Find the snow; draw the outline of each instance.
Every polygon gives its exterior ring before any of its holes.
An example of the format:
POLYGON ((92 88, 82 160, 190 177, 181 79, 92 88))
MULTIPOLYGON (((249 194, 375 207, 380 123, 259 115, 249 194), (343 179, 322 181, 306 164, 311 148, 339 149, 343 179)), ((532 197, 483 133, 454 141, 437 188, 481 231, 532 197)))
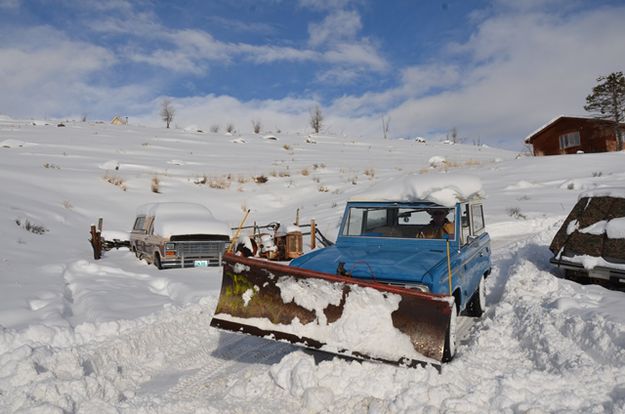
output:
POLYGON ((579 199, 591 197, 604 197, 625 198, 625 187, 620 187, 602 186, 602 187, 582 192, 579 196, 579 199))
POLYGON ((368 193, 352 198, 352 201, 400 201, 407 202, 423 200, 430 201, 448 207, 453 207, 456 203, 477 197, 483 197, 484 193, 479 178, 457 174, 448 174, 436 176, 407 176, 400 180, 396 179, 379 185, 368 193))
MULTIPOLYGON (((305 143, 306 135, 281 131, 279 143, 244 134, 246 145, 235 145, 223 134, 77 122, 64 122, 67 128, 56 128, 57 122, 1 119, 0 142, 35 144, 0 148, 0 209, 2 236, 0 240, 0 412, 148 413, 417 412, 477 413, 490 412, 625 412, 625 303, 623 293, 592 285, 583 286, 561 278, 559 270, 550 264, 549 243, 584 189, 612 194, 625 182, 624 153, 517 158, 517 154, 492 148, 413 141, 375 140, 315 135, 316 146, 305 143), (90 225, 103 216, 106 235, 130 232, 138 206, 148 203, 181 201, 202 204, 235 228, 248 208, 253 210, 246 225, 268 223, 301 211, 301 224, 313 218, 325 236, 334 239, 346 200, 385 192, 393 196, 427 197, 448 188, 457 198, 483 192, 487 229, 492 238, 493 270, 486 282, 487 311, 481 319, 458 318, 462 330, 456 358, 439 372, 432 367, 406 368, 334 358, 275 341, 219 331, 210 327, 221 284, 221 268, 171 269, 163 272, 136 259, 127 249, 111 250, 96 262, 88 242, 90 225), (223 189, 194 183, 199 176, 215 177, 231 184, 223 189), (48 231, 35 235, 15 220, 45 227, 48 231), (444 168, 431 168, 429 160, 438 155, 449 161, 444 168), (111 173, 124 181, 126 191, 102 178, 111 173), (150 183, 155 174, 160 180, 160 193, 152 193, 150 183), (404 183, 406 177, 422 177, 422 184, 404 183), (270 180, 257 185, 251 178, 262 174, 270 180), (467 177, 479 177, 480 187, 467 177), (321 184, 333 191, 318 191, 321 184), (511 215, 512 207, 523 215, 511 215)), ((353 323, 343 327, 348 341, 350 329, 370 329, 357 323, 364 308, 381 326, 390 306, 376 313, 363 293, 361 302, 353 303, 353 323)), ((621 218, 606 223, 608 237, 625 235, 621 218)), ((383 347, 397 346, 391 337, 381 339, 383 347)))
POLYGON ((401 297, 395 294, 384 293, 368 287, 350 286, 350 291, 346 298, 342 315, 336 322, 328 324, 324 310, 329 304, 338 305, 343 295, 344 284, 318 280, 298 280, 290 276, 280 278, 276 284, 280 290, 283 303, 293 302, 307 309, 315 312, 316 318, 314 323, 302 324, 297 318, 288 325, 280 324, 276 326, 267 318, 250 318, 246 319, 227 314, 217 314, 218 319, 244 324, 248 321, 254 326, 264 330, 277 330, 281 332, 312 338, 324 343, 323 349, 329 352, 340 353, 344 348, 380 358, 395 360, 402 356, 414 359, 429 361, 424 356, 416 352, 409 336, 403 333, 393 326, 391 314, 398 308, 401 297), (374 342, 362 342, 362 338, 375 338, 374 342), (317 292, 311 295, 311 287, 317 292))
POLYGON ((608 238, 613 239, 621 239, 625 238, 625 217, 620 217, 622 218, 617 218, 609 220, 606 226, 606 233, 608 238))
POLYGON ((580 229, 579 224, 577 220, 572 220, 567 226, 567 234, 571 234, 576 230, 582 233, 597 235, 601 235, 606 234, 609 239, 618 239, 625 238, 625 218, 623 217, 607 220, 602 220, 592 224, 590 226, 580 229))
POLYGON ((164 203, 148 203, 137 208, 137 215, 141 215, 154 217, 154 233, 166 237, 173 235, 196 234, 230 235, 231 231, 226 223, 215 219, 213 215, 209 209, 199 204, 179 202, 168 202, 164 203))

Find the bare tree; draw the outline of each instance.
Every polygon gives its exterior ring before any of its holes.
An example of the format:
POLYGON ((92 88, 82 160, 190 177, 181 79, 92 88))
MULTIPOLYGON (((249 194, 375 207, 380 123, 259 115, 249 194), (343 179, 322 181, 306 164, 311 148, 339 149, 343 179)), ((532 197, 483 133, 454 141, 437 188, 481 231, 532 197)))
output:
POLYGON ((210 127, 210 131, 214 133, 218 133, 219 131, 219 125, 215 124, 210 127))
POLYGON ((389 134, 390 118, 391 120, 390 116, 386 117, 382 117, 382 121, 383 135, 385 140, 388 139, 389 134))
POLYGON ((606 76, 602 76, 597 79, 598 85, 594 87, 592 93, 586 97, 586 104, 584 107, 585 111, 594 112, 596 118, 609 120, 613 122, 613 126, 618 150, 623 150, 623 137, 619 124, 623 121, 625 110, 625 78, 622 72, 616 72, 606 76))
POLYGON ((323 125, 323 115, 319 106, 318 105, 311 111, 310 116, 310 124, 313 129, 315 133, 319 133, 323 125))
POLYGON ((257 134, 261 131, 261 121, 259 120, 252 120, 252 124, 254 133, 257 134))
POLYGON ((235 127, 233 123, 228 123, 226 126, 226 132, 232 134, 235 132, 235 127))
POLYGON ((454 144, 458 143, 458 134, 457 129, 458 128, 454 127, 447 133, 447 141, 450 142, 454 144))
POLYGON ((168 98, 164 98, 161 103, 161 108, 160 115, 162 120, 166 123, 166 127, 170 129, 170 124, 173 120, 175 115, 175 110, 173 106, 172 101, 168 98))

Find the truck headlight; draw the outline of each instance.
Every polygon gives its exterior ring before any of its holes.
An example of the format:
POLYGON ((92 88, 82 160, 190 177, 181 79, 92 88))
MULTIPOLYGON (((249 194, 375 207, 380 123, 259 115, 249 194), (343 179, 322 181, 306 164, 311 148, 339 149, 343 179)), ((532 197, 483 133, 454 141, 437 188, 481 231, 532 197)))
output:
POLYGON ((170 256, 168 257, 176 256, 176 247, 175 243, 166 243, 165 246, 165 256, 170 256))

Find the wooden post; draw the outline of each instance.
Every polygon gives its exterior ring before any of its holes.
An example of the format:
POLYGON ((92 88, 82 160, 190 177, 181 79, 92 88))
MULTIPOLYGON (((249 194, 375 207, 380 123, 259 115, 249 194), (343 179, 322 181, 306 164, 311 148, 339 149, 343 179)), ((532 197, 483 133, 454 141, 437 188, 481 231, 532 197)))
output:
POLYGON ((310 230, 311 236, 310 246, 311 250, 312 250, 316 248, 316 224, 314 219, 312 219, 311 222, 311 232, 310 230))
POLYGON ((234 245, 238 240, 241 230, 251 210, 247 209, 235 233, 235 234, 231 240, 231 242, 227 251, 228 253, 232 253, 235 246, 234 245))
POLYGON ((91 240, 90 241, 93 249, 94 255, 94 259, 98 261, 101 257, 102 247, 102 243, 100 235, 100 232, 96 230, 96 226, 91 224, 91 228, 90 232, 91 236, 91 240))

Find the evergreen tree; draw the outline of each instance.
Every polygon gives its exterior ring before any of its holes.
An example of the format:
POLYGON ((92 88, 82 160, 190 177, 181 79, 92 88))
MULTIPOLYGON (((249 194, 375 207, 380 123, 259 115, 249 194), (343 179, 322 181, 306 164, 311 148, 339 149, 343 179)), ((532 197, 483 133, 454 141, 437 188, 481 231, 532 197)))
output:
POLYGON ((586 97, 586 104, 583 108, 589 112, 594 112, 596 118, 610 120, 614 122, 614 130, 617 142, 617 148, 619 151, 623 149, 623 141, 622 132, 618 125, 623 121, 625 113, 625 78, 622 72, 616 72, 606 76, 602 76, 597 79, 598 84, 593 89, 592 93, 586 97))

